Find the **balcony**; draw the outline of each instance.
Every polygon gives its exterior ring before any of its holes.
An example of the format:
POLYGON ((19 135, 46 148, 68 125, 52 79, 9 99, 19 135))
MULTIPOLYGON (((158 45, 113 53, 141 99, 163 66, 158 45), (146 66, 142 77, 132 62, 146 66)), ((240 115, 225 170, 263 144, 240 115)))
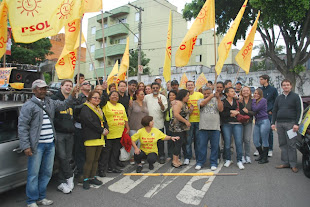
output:
MULTIPOLYGON (((127 6, 122 6, 120 7, 119 7, 110 11, 113 14, 106 13, 106 12, 102 15, 104 15, 104 19, 108 17, 113 17, 111 18, 127 14, 129 14, 130 10, 131 9, 127 6)), ((101 14, 100 14, 98 15, 97 16, 97 22, 101 23, 101 14)))
MULTIPOLYGON (((117 36, 128 35, 129 31, 128 30, 123 24, 119 23, 108 27, 104 29, 104 37, 106 37, 111 36, 109 37, 117 36)), ((96 41, 98 41, 102 40, 102 29, 96 31, 96 41)), ((123 23, 128 27, 130 26, 126 23, 123 23)))
MULTIPOLYGON (((121 55, 125 52, 126 44, 117 44, 115 45, 114 45, 106 47, 105 52, 106 50, 106 57, 114 56, 117 55, 121 55)), ((103 49, 101 48, 96 50, 95 51, 95 59, 103 59, 103 49)))
MULTIPOLYGON (((104 68, 102 67, 98 68, 96 70, 98 77, 103 77, 104 75, 104 68)), ((106 71, 107 77, 109 75, 113 68, 113 66, 106 66, 106 71)), ((97 75, 94 73, 94 78, 97 78, 95 76, 97 75)))

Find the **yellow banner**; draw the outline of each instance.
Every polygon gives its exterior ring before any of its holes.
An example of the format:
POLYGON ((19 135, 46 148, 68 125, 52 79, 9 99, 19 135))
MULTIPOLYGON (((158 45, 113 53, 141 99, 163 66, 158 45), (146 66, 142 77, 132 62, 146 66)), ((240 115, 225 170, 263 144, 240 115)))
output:
MULTIPOLYGON (((117 60, 113 68, 108 77, 107 82, 107 86, 108 86, 113 83, 116 83, 117 85, 117 78, 118 77, 114 76, 118 74, 118 60, 117 60)), ((108 92, 109 94, 109 89, 108 92)))
POLYGON ((102 6, 102 0, 83 0, 83 9, 84 9, 83 13, 95 12, 99 12, 103 7, 102 6))
POLYGON ((243 5, 233 23, 225 36, 221 42, 218 48, 218 52, 219 56, 218 62, 216 63, 215 70, 218 76, 220 74, 225 61, 227 59, 228 55, 229 52, 233 43, 234 39, 236 33, 240 22, 246 7, 248 0, 245 0, 244 4, 243 5))
POLYGON ((5 54, 6 50, 7 36, 8 38, 7 29, 7 14, 8 10, 5 1, 2 1, 0 7, 0 41, 0 58, 5 54))
MULTIPOLYGON (((79 46, 80 32, 80 19, 76 19, 75 21, 68 23, 65 27, 65 45, 61 54, 55 66, 56 71, 59 79, 72 79, 74 74, 75 67, 77 59, 77 50, 79 46)), ((81 44, 85 42, 84 36, 82 36, 82 42, 81 44)))
POLYGON ((248 74, 250 69, 251 60, 251 56, 253 47, 254 39, 257 27, 258 20, 260 16, 260 11, 259 11, 258 15, 246 40, 243 47, 242 48, 238 53, 235 58, 236 61, 240 67, 241 68, 248 74))
POLYGON ((184 89, 186 89, 186 84, 188 80, 188 79, 185 73, 183 73, 183 76, 181 78, 179 88, 184 89))
POLYGON ((198 90, 207 83, 207 80, 204 74, 205 73, 201 73, 199 77, 197 79, 195 85, 196 85, 196 89, 198 90))
POLYGON ((82 0, 11 0, 7 2, 9 13, 9 19, 12 30, 13 35, 15 42, 30 43, 38 40, 42 38, 52 36, 58 34, 61 29, 68 23, 80 18, 81 18, 82 14, 81 3, 82 5, 82 0))
POLYGON ((118 81, 123 80, 125 80, 126 76, 126 73, 129 67, 129 37, 127 37, 127 42, 124 54, 123 55, 120 66, 118 76, 118 81))
POLYGON ((171 80, 171 53, 172 29, 172 14, 170 10, 169 22, 168 26, 167 39, 166 46, 165 59, 163 69, 163 75, 166 82, 169 82, 167 81, 171 80))
POLYGON ((182 41, 176 53, 176 55, 175 62, 177 67, 181 67, 187 65, 188 62, 190 58, 196 42, 197 38, 197 36, 201 34, 204 31, 208 30, 212 28, 215 28, 215 5, 214 0, 207 0, 204 5, 200 11, 193 24, 182 41))

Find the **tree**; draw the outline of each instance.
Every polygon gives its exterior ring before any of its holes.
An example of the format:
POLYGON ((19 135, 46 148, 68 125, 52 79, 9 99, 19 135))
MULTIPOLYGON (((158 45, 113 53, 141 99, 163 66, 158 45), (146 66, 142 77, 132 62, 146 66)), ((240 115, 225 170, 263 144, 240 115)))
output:
MULTIPOLYGON (((249 0, 248 4, 238 29, 234 43, 235 44, 237 40, 242 38, 245 39, 247 30, 254 22, 259 9, 261 12, 260 20, 257 29, 261 36, 266 50, 266 56, 272 61, 279 72, 292 82, 294 90, 296 83, 296 78, 299 77, 302 83, 302 79, 299 74, 304 70, 303 66, 310 57, 309 47, 310 43, 310 0, 249 0), (276 49, 278 43, 277 30, 279 30, 279 34, 283 37, 285 44, 285 48, 286 58, 284 59, 278 56, 276 49)), ((217 0, 215 6, 216 12, 217 34, 225 34, 229 28, 230 24, 234 19, 243 4, 244 0, 217 0)), ((206 0, 194 0, 190 3, 186 4, 183 13, 183 18, 189 20, 197 16, 205 1, 206 0)))
MULTIPOLYGON (((138 72, 138 50, 131 50, 130 53, 130 57, 129 76, 137 76, 138 72)), ((147 66, 150 61, 150 59, 145 57, 146 55, 141 50, 141 65, 143 65, 143 73, 144 75, 148 75, 150 72, 150 68, 147 66)))
POLYGON ((50 50, 52 46, 50 42, 49 38, 44 38, 29 44, 19 43, 15 43, 12 38, 12 42, 11 55, 7 57, 7 62, 12 63, 25 64, 29 64, 36 65, 45 60, 47 55, 53 54, 50 50))

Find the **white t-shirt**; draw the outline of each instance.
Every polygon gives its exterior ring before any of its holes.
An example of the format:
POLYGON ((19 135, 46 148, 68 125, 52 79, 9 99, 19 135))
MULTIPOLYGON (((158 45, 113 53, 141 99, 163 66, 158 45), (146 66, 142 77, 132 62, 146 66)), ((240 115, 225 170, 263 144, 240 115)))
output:
POLYGON ((158 97, 155 97, 154 98, 153 94, 149 94, 144 97, 144 100, 147 104, 149 115, 153 117, 154 125, 155 128, 160 129, 164 128, 164 113, 168 106, 167 102, 167 98, 163 95, 159 94, 158 97), (161 108, 159 104, 158 103, 158 98, 159 96, 160 97, 164 106, 164 110, 161 110, 161 108))

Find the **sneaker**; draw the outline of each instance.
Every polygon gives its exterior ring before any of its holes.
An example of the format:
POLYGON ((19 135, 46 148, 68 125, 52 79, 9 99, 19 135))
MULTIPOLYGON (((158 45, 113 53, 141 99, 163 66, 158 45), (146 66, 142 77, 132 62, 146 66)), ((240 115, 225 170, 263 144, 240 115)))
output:
POLYGON ((138 165, 136 171, 137 173, 141 173, 143 167, 141 166, 143 165, 138 165))
POLYGON ((215 166, 211 166, 211 171, 213 171, 217 170, 217 167, 215 166))
POLYGON ((245 168, 243 164, 242 165, 242 161, 238 161, 237 164, 237 165, 241 171, 242 170, 245 168))
POLYGON ((141 164, 145 164, 145 161, 143 160, 141 160, 141 164))
POLYGON ((70 189, 73 190, 74 186, 74 173, 73 176, 67 179, 67 184, 70 189))
POLYGON ((95 176, 94 178, 89 180, 89 183, 95 185, 102 185, 103 184, 102 181, 98 180, 95 176))
POLYGON ((100 176, 98 177, 106 177, 106 173, 103 171, 99 171, 98 175, 100 176))
POLYGON ((242 156, 242 162, 243 164, 247 162, 246 161, 244 156, 242 156))
POLYGON ((51 200, 49 200, 45 198, 36 202, 38 205, 44 205, 45 206, 54 204, 53 203, 53 201, 51 200))
POLYGON ((185 159, 183 163, 185 165, 189 165, 190 161, 189 159, 185 159))
POLYGON ((232 162, 231 160, 226 160, 224 164, 225 167, 229 167, 232 162))
POLYGON ((88 179, 84 179, 83 184, 83 189, 87 190, 90 189, 90 184, 88 179))
POLYGON ((160 157, 159 162, 160 164, 164 164, 165 162, 165 158, 164 157, 160 157))
POLYGON ((58 190, 64 192, 62 193, 67 194, 71 192, 71 188, 66 184, 68 183, 61 183, 57 188, 58 190))
POLYGON ((134 158, 131 158, 130 160, 130 164, 133 165, 135 164, 134 158))
POLYGON ((154 169, 154 165, 153 164, 149 164, 149 169, 152 170, 154 169))
POLYGON ((259 154, 258 150, 256 150, 253 154, 254 156, 258 156, 259 154))
POLYGON ((246 162, 244 163, 251 164, 251 158, 248 156, 246 156, 245 160, 246 162))
POLYGON ((200 170, 202 167, 200 165, 196 165, 195 168, 195 170, 200 170))
POLYGON ((273 156, 273 152, 274 151, 270 150, 268 152, 268 157, 272 157, 273 156))
POLYGON ((35 203, 30 203, 32 204, 27 204, 27 207, 37 207, 39 206, 35 203))

